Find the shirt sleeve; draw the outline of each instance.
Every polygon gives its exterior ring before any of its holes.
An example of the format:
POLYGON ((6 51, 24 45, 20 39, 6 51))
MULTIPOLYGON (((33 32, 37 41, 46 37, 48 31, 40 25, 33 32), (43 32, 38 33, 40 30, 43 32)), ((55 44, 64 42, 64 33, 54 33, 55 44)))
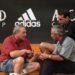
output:
POLYGON ((56 46, 52 53, 53 54, 58 54, 58 50, 60 46, 59 42, 57 42, 56 46))
POLYGON ((10 39, 5 39, 3 43, 2 52, 3 53, 6 55, 10 55, 10 52, 14 50, 14 48, 13 44, 12 44, 10 39))
POLYGON ((72 41, 69 41, 67 38, 67 41, 66 39, 62 45, 61 50, 59 53, 59 55, 60 55, 65 58, 68 59, 70 56, 73 50, 73 45, 74 45, 72 41))

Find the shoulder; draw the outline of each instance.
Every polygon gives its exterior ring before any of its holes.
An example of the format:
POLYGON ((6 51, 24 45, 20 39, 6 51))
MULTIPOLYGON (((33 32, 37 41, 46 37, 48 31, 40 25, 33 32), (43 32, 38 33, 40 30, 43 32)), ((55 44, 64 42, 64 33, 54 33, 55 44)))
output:
POLYGON ((7 37, 6 37, 3 42, 3 43, 11 41, 12 35, 11 35, 7 37))
POLYGON ((66 37, 63 43, 65 45, 75 44, 75 42, 72 38, 68 37, 66 37))

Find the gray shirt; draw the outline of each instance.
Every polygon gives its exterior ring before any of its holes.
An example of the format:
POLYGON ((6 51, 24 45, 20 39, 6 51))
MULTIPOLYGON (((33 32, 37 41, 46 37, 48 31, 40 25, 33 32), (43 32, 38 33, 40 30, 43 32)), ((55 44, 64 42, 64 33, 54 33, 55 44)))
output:
POLYGON ((63 42, 62 45, 58 42, 56 46, 54 52, 53 50, 53 54, 57 54, 62 56, 67 59, 72 61, 75 62, 75 41, 69 37, 66 37, 63 42))

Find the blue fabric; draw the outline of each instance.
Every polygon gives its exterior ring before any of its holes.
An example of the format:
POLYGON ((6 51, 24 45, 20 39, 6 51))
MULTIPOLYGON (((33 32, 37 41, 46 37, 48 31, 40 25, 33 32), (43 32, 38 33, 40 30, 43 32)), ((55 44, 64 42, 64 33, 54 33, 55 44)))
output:
POLYGON ((1 70, 7 72, 12 72, 13 71, 12 68, 12 59, 8 60, 6 60, 1 63, 1 70))
MULTIPOLYGON (((13 68, 12 63, 13 59, 9 59, 11 60, 6 60, 0 63, 0 67, 1 71, 2 71, 9 72, 7 73, 13 72, 13 68)), ((23 68, 26 68, 28 66, 29 62, 25 62, 23 66, 23 68)))

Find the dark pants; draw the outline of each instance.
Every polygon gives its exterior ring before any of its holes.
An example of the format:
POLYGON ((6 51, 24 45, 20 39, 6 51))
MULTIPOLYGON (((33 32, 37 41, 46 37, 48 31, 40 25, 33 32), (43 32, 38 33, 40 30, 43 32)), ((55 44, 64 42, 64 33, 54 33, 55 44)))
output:
POLYGON ((68 60, 62 61, 64 62, 59 62, 48 59, 44 60, 44 61, 41 67, 40 74, 41 75, 53 75, 53 73, 68 73, 66 74, 71 73, 75 73, 75 62, 72 62, 68 60))

